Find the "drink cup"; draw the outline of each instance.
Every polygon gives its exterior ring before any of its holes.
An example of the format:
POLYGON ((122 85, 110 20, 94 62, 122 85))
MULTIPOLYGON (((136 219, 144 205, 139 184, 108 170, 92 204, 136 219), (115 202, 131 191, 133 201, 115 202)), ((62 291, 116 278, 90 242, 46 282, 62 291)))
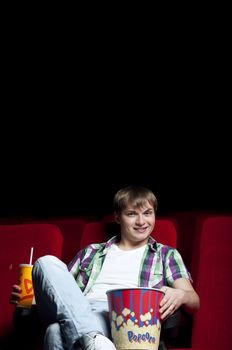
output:
POLYGON ((19 273, 19 287, 20 285, 22 291, 20 294, 20 300, 17 305, 19 307, 27 308, 31 308, 32 303, 34 295, 34 291, 32 281, 32 269, 33 265, 29 264, 19 264, 18 275, 19 273))
POLYGON ((136 349, 157 350, 159 345, 161 328, 161 324, 159 314, 159 304, 164 294, 165 293, 158 289, 148 288, 122 288, 124 289, 107 290, 107 295, 111 328, 111 333, 114 344, 117 350, 136 349))

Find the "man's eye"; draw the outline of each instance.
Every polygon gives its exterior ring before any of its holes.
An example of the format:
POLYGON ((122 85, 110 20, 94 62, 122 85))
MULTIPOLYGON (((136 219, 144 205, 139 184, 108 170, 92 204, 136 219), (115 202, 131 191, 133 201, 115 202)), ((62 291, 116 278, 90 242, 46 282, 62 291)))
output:
POLYGON ((153 211, 148 211, 150 212, 145 212, 146 217, 147 216, 149 216, 153 215, 153 211))
POLYGON ((133 215, 134 217, 135 213, 128 213, 128 216, 132 217, 133 215))

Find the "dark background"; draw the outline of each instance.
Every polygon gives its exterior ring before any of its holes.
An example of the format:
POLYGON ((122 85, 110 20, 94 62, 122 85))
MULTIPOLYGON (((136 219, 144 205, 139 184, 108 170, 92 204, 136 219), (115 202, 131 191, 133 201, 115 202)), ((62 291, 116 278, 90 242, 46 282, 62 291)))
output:
POLYGON ((149 187, 154 191, 158 199, 158 215, 165 215, 172 211, 189 210, 231 211, 231 147, 229 123, 218 116, 216 121, 203 121, 204 117, 195 120, 186 118, 186 122, 174 120, 170 121, 161 115, 147 117, 145 113, 128 119, 126 126, 124 117, 111 116, 108 124, 97 118, 86 123, 85 118, 80 114, 72 120, 63 122, 59 125, 40 120, 33 127, 26 122, 24 132, 21 124, 20 132, 15 125, 14 132, 8 133, 7 142, 2 145, 0 216, 34 215, 43 217, 65 215, 92 215, 99 217, 112 211, 112 199, 114 194, 120 187, 135 184, 149 187))
POLYGON ((59 25, 42 29, 40 22, 30 26, 22 21, 16 31, 8 25, 5 30, 2 80, 0 146, 0 216, 31 215, 39 216, 92 214, 100 216, 112 210, 111 206, 113 195, 120 187, 135 184, 150 187, 156 194, 159 205, 158 214, 162 215, 175 210, 204 210, 231 211, 232 188, 231 183, 231 131, 230 122, 231 108, 229 88, 230 54, 227 38, 229 22, 218 16, 209 16, 208 10, 204 12, 196 10, 199 16, 181 15, 181 22, 176 17, 174 25, 162 23, 151 30, 151 36, 145 38, 140 32, 131 34, 128 29, 119 33, 119 25, 114 22, 110 31, 104 26, 88 27, 87 23, 77 31, 75 22, 71 22, 64 28, 58 19, 59 25))

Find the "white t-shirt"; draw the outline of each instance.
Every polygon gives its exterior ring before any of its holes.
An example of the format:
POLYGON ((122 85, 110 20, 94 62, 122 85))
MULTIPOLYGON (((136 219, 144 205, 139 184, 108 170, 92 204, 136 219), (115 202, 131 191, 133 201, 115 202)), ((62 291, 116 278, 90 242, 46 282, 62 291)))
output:
POLYGON ((124 288, 133 288, 138 287, 139 275, 140 270, 141 262, 146 245, 132 250, 122 250, 115 244, 113 244, 106 256, 100 273, 96 281, 91 289, 86 296, 90 300, 107 301, 106 291, 111 289, 124 288))

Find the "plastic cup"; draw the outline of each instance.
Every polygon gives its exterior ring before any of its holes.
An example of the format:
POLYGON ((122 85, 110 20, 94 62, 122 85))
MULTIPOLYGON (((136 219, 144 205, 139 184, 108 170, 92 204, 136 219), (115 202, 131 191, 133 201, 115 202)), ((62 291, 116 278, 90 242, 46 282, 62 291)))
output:
POLYGON ((125 288, 121 289, 107 290, 107 296, 109 308, 109 312, 111 327, 111 333, 114 344, 117 350, 136 349, 157 350, 159 345, 161 328, 161 324, 159 314, 159 305, 164 293, 164 292, 158 289, 146 288, 125 288))
POLYGON ((18 283, 22 290, 20 294, 21 297, 19 303, 18 301, 17 307, 30 308, 31 308, 32 303, 34 295, 34 292, 32 280, 32 269, 33 265, 29 264, 19 264, 18 272, 19 276, 19 283, 18 283))

